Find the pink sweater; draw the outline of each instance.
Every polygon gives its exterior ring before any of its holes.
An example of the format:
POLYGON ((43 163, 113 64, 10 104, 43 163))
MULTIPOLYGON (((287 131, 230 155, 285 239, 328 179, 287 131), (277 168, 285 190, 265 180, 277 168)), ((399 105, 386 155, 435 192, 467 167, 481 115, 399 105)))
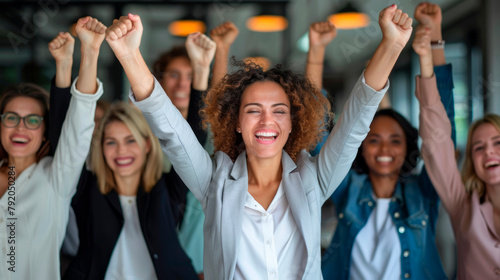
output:
POLYGON ((500 279, 500 239, 495 230, 493 218, 493 208, 489 201, 480 202, 478 194, 474 192, 471 196, 467 195, 461 176, 456 164, 454 147, 451 137, 451 125, 440 99, 436 84, 435 77, 429 78, 423 78, 416 76, 416 95, 420 102, 420 135, 423 141, 422 153, 426 169, 433 184, 445 208, 450 215, 457 244, 458 260, 458 266, 457 279, 500 279))

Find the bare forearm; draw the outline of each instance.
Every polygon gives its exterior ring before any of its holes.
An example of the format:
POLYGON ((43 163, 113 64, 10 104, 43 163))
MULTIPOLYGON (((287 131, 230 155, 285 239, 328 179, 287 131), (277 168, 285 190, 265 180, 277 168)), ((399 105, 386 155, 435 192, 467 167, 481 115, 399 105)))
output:
POLYGON ((73 60, 71 57, 71 59, 60 61, 56 61, 56 68, 55 83, 56 87, 61 88, 66 88, 70 87, 71 83, 71 77, 73 60))
POLYGON ((324 60, 325 52, 325 47, 311 47, 308 54, 306 65, 306 76, 318 89, 322 89, 323 64, 324 60))
POLYGON ((134 94, 136 101, 140 101, 145 99, 149 97, 152 92, 154 88, 154 79, 141 54, 139 50, 138 50, 132 55, 120 58, 119 60, 123 68, 131 86, 132 91, 134 94))
POLYGON ((227 72, 229 49, 223 48, 218 46, 216 50, 215 56, 212 73, 212 85, 215 85, 219 83, 227 73, 227 72))
POLYGON ((193 64, 193 80, 192 85, 193 89, 200 91, 204 91, 207 90, 208 86, 209 72, 210 74, 209 66, 194 66, 193 64))
POLYGON ((421 73, 421 77, 424 78, 429 78, 433 76, 433 59, 431 54, 427 54, 429 55, 423 55, 419 57, 421 73))
POLYGON ((81 61, 80 66, 79 75, 76 87, 80 92, 85 93, 94 94, 97 90, 97 65, 99 53, 99 49, 84 48, 82 45, 81 57, 81 61))
POLYGON ((365 81, 368 86, 377 91, 381 90, 385 85, 388 79, 389 75, 397 60, 402 50, 401 46, 382 40, 382 41, 376 50, 366 69, 365 74, 365 81))
MULTIPOLYGON (((446 63, 444 49, 432 49, 432 56, 433 66, 438 66, 445 65, 446 63)), ((432 30, 431 35, 431 41, 437 42, 436 41, 442 40, 442 35, 441 30, 439 25, 439 28, 436 28, 436 30, 432 30)))

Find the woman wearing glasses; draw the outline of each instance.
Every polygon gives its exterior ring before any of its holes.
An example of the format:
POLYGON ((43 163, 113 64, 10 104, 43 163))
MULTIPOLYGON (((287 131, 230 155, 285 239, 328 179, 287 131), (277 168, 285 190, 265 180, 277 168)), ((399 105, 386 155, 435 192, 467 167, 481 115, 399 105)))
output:
MULTIPOLYGON (((71 199, 75 191, 79 175, 88 153, 94 125, 93 118, 96 101, 103 93, 102 85, 96 78, 97 55, 87 52, 84 56, 82 51, 82 58, 91 63, 82 65, 80 69, 80 77, 76 79, 71 88, 72 100, 62 129, 60 142, 53 157, 47 156, 49 148, 48 141, 49 97, 47 92, 38 86, 30 84, 21 84, 7 89, 0 100, 1 123, 0 128, 1 141, 0 152, 0 220, 0 279, 59 279, 59 249, 64 238, 71 199)), ((84 29, 81 37, 91 37, 97 34, 103 34, 105 29, 100 23, 84 29)), ((86 47, 82 43, 82 50, 86 47)))

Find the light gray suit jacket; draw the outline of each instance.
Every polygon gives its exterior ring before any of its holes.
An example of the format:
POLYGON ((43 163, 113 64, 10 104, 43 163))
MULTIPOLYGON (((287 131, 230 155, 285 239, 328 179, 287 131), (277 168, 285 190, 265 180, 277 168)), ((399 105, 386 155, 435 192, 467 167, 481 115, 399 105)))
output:
MULTIPOLYGON (((155 81, 155 86, 151 96, 141 102, 135 102, 134 94, 130 91, 130 98, 143 113, 154 133, 160 140, 162 148, 169 158, 179 175, 194 195, 201 203, 206 216, 204 227, 204 277, 209 280, 233 279, 235 270, 242 227, 241 223, 244 211, 245 197, 248 190, 248 178, 245 152, 241 153, 234 163, 224 152, 217 152, 212 159, 199 143, 189 125, 167 97, 159 83, 155 81)), ((353 90, 337 123, 317 157, 311 157, 307 151, 302 151, 295 162, 283 150, 282 163, 283 167, 282 184, 297 226, 305 242, 308 256, 299 256, 307 259, 307 265, 303 269, 302 279, 322 279, 320 263, 320 224, 322 203, 330 196, 343 179, 349 170, 359 147, 369 130, 369 126, 388 85, 382 90, 378 92, 365 85, 362 74, 353 90)))

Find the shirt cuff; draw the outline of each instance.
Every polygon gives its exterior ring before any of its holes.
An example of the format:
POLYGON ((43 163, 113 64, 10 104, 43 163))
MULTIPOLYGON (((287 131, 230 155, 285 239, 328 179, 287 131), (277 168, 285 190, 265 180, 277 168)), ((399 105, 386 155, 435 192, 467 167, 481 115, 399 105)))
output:
POLYGON ((83 93, 76 89, 76 85, 79 77, 76 77, 71 86, 71 93, 73 97, 83 100, 94 101, 96 101, 102 96, 103 92, 103 85, 101 81, 97 78, 97 89, 96 93, 93 94, 83 93))
POLYGON ((380 102, 390 86, 390 82, 388 79, 385 85, 381 90, 377 91, 372 88, 366 84, 365 77, 364 75, 365 71, 363 71, 355 86, 354 92, 359 100, 364 104, 368 106, 379 106, 380 102), (362 87, 359 90, 358 87, 362 87))
POLYGON ((143 113, 152 113, 157 111, 161 109, 165 103, 165 102, 169 101, 167 95, 158 81, 154 77, 154 87, 152 92, 150 96, 145 99, 140 101, 136 101, 135 96, 131 87, 129 93, 129 98, 133 104, 139 108, 143 113))

